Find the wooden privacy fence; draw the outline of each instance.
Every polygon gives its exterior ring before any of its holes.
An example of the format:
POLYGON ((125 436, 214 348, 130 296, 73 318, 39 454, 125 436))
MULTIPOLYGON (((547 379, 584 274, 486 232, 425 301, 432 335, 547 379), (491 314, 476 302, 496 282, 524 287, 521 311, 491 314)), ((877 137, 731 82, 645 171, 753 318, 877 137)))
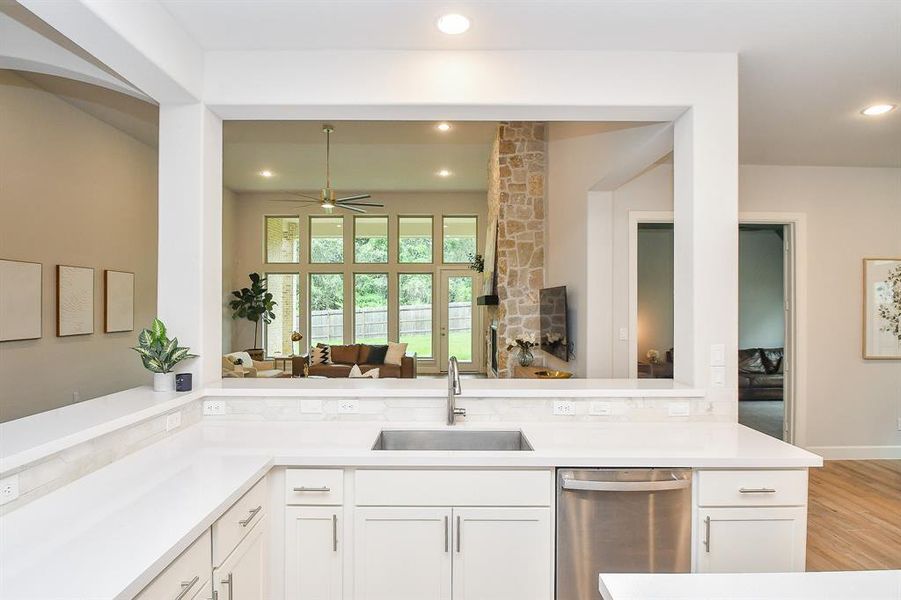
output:
MULTIPOLYGON (((388 338, 388 307, 358 307, 355 311, 355 339, 374 338, 388 338)), ((311 340, 343 339, 343 309, 327 309, 311 311, 311 340)), ((432 305, 407 305, 400 307, 399 322, 400 334, 406 336, 431 333, 432 327, 432 305)), ((449 332, 468 331, 472 328, 472 308, 470 302, 449 303, 448 320, 449 332)))

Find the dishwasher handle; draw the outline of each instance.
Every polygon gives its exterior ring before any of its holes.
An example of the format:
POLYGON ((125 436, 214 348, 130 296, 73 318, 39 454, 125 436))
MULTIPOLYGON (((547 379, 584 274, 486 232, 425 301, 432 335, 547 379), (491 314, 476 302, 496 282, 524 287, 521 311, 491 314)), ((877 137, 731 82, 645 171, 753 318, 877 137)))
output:
POLYGON ((655 481, 602 481, 580 480, 564 478, 562 482, 562 488, 566 490, 612 492, 645 492, 662 491, 684 489, 690 487, 691 479, 678 479, 655 481))

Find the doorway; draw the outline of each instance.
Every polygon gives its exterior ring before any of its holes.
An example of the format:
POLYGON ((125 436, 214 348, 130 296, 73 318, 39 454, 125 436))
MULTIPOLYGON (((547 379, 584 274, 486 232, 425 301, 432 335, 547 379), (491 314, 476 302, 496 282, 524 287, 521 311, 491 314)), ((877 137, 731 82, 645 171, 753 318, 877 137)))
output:
POLYGON ((440 273, 439 296, 439 367, 442 372, 446 371, 449 357, 456 356, 461 371, 471 372, 480 370, 481 362, 481 345, 478 340, 479 324, 479 313, 476 303, 479 282, 477 273, 467 269, 442 269, 440 273))

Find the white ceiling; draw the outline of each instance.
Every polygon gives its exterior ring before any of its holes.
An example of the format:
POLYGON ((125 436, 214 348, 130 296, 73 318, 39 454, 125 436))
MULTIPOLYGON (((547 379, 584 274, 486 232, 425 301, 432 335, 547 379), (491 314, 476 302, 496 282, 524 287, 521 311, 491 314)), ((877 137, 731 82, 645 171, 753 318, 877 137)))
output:
POLYGON ((204 0, 159 0, 189 34, 206 50, 297 49, 556 49, 652 51, 738 52, 740 73, 740 147, 742 163, 816 165, 901 166, 901 109, 881 118, 867 119, 858 113, 863 106, 878 102, 901 103, 901 0, 662 0, 532 1, 483 0, 476 2, 357 0, 304 1, 264 0, 232 0, 223 3, 204 0), (450 9, 468 15, 472 22, 471 30, 454 38, 437 32, 434 19, 450 9))
MULTIPOLYGON (((331 169, 332 185, 339 193, 369 191, 478 191, 486 189, 488 156, 496 128, 494 123, 452 123, 451 131, 439 132, 434 122, 332 122, 335 129, 331 136, 331 169), (452 174, 444 178, 435 174, 443 168, 452 174)), ((300 121, 227 121, 224 125, 224 184, 234 191, 266 191, 317 190, 325 185, 325 136, 320 122, 300 121), (270 170, 274 175, 267 179, 259 174, 263 170, 270 170)))

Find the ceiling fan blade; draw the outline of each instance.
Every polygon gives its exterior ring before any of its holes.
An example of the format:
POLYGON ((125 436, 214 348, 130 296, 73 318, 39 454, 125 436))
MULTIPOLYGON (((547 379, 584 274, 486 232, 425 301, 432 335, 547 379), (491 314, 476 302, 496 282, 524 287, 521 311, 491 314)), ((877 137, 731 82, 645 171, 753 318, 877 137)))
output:
POLYGON ((372 196, 369 194, 362 194, 360 195, 350 196, 338 199, 336 202, 342 203, 345 202, 366 199, 372 196))
POLYGON ((366 210, 360 208, 356 208, 355 206, 347 204, 336 204, 334 208, 349 210, 358 213, 366 213, 366 210))
POLYGON ((293 195, 308 199, 312 201, 321 202, 321 198, 319 198, 295 192, 292 192, 289 194, 293 195))
POLYGON ((374 203, 360 202, 355 201, 351 202, 343 202, 338 205, 346 205, 359 206, 380 207, 384 207, 384 204, 380 203, 374 203))

